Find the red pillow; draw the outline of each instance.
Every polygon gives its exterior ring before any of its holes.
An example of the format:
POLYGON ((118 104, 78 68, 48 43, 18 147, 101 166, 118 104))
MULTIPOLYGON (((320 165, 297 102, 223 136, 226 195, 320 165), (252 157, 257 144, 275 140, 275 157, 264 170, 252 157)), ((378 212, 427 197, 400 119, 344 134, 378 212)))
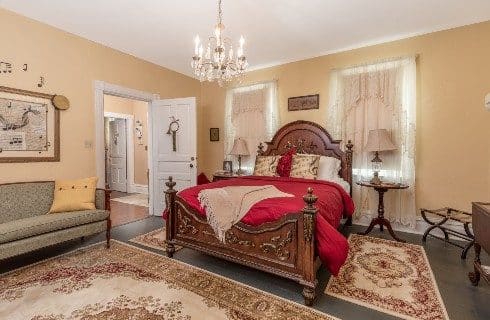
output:
POLYGON ((290 175, 291 168, 292 164, 292 160, 293 156, 296 152, 296 148, 291 148, 289 151, 282 156, 281 157, 278 163, 276 171, 277 174, 282 177, 289 177, 290 175))

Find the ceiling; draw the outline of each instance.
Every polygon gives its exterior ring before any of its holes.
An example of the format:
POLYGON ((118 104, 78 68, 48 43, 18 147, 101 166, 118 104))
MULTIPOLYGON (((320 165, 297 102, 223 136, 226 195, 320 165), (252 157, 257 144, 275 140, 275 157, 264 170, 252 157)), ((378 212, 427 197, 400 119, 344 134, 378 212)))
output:
MULTIPOLYGON (((473 23, 490 20, 490 0, 223 0, 225 34, 237 42, 242 33, 246 40, 245 50, 251 69, 256 69, 392 40, 473 23)), ((193 53, 193 39, 197 33, 202 39, 211 35, 216 18, 216 0, 85 0, 81 1, 53 0, 0 0, 0 6, 23 15, 154 63, 191 76, 190 59, 193 53)))

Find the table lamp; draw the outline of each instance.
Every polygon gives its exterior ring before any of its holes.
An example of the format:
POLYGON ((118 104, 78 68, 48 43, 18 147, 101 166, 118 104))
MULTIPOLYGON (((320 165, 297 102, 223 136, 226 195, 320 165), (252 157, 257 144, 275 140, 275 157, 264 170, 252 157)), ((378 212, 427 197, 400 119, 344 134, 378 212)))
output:
POLYGON ((238 138, 234 140, 234 144, 232 149, 230 153, 230 155, 237 155, 238 157, 238 166, 237 175, 242 175, 243 171, 241 169, 241 158, 242 156, 246 156, 250 154, 247 147, 246 141, 241 138, 238 138))
POLYGON ((377 129, 375 130, 370 130, 368 134, 368 138, 365 147, 365 151, 371 152, 375 152, 375 157, 371 160, 373 172, 373 178, 369 181, 373 184, 381 184, 381 180, 379 178, 379 172, 382 166, 382 161, 379 157, 379 152, 384 151, 396 150, 397 148, 392 142, 386 129, 377 129))

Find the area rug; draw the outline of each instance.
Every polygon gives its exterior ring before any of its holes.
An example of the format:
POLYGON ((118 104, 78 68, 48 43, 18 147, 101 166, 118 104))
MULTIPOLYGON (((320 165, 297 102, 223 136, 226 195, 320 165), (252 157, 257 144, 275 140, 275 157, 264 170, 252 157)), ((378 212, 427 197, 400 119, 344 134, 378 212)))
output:
MULTIPOLYGON (((129 240, 131 242, 155 249, 165 251, 167 246, 166 245, 166 235, 164 227, 152 231, 148 233, 143 234, 129 240)), ((174 246, 176 251, 181 249, 182 247, 178 246, 174 246)))
POLYGON ((149 207, 148 199, 148 195, 144 194, 130 194, 132 195, 117 198, 113 198, 110 200, 114 201, 133 205, 140 206, 149 207))
POLYGON ((0 276, 0 319, 25 319, 48 320, 73 319, 171 319, 175 320, 194 319, 226 319, 239 320, 244 319, 336 319, 330 316, 225 278, 163 256, 119 242, 113 241, 110 249, 106 249, 104 244, 98 244, 7 273, 0 276))
POLYGON ((416 245, 353 234, 349 238, 350 251, 346 262, 340 271, 338 277, 331 277, 327 286, 325 293, 339 298, 405 319, 446 320, 448 316, 423 247, 416 245))

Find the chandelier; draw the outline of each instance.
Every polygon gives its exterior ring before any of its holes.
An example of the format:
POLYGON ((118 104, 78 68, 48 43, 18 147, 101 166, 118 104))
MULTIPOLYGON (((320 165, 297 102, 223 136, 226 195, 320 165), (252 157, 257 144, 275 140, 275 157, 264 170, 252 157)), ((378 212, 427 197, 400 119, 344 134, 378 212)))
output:
POLYGON ((234 51, 232 43, 230 39, 222 36, 225 27, 222 21, 222 1, 218 0, 218 10, 217 23, 214 32, 214 36, 209 37, 206 47, 205 52, 198 36, 194 39, 195 45, 195 49, 191 64, 195 74, 201 82, 206 80, 210 82, 216 81, 221 87, 224 82, 230 81, 235 78, 242 76, 246 70, 248 63, 244 53, 243 47, 245 40, 241 35, 238 48, 234 51))

